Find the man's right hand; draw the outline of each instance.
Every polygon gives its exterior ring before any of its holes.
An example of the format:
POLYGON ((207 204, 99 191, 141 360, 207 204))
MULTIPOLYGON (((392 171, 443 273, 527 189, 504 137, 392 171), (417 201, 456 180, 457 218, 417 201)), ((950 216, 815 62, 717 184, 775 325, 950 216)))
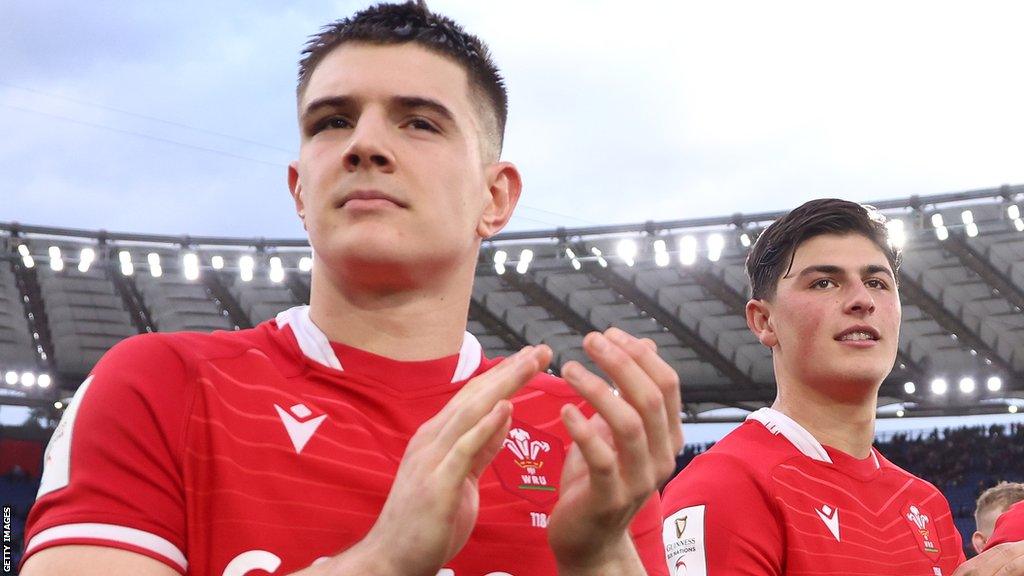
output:
POLYGON ((331 561, 312 569, 309 573, 344 574, 392 574, 434 576, 465 544, 476 523, 479 507, 478 478, 497 454, 510 427, 512 407, 508 398, 541 371, 546 370, 553 354, 547 346, 525 348, 467 383, 440 412, 421 426, 410 440, 386 502, 376 523, 363 540, 331 561))
POLYGON ((1003 543, 986 550, 960 566, 953 576, 1024 576, 1024 541, 1003 543))

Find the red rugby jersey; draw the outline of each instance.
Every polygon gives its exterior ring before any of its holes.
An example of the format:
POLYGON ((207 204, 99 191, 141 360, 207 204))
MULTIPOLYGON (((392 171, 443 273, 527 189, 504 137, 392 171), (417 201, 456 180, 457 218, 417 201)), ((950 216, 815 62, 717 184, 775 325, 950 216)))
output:
MULTIPOLYGON (((77 393, 48 446, 39 495, 27 522, 25 559, 48 547, 67 544, 93 544, 130 550, 157 559, 184 574, 222 576, 290 573, 351 547, 369 531, 385 501, 408 440, 469 379, 498 363, 484 358, 478 341, 467 332, 460 354, 432 361, 400 362, 329 342, 310 320, 307 307, 297 307, 251 330, 235 332, 150 334, 129 338, 106 354, 77 393)), ((584 403, 564 381, 542 373, 514 395, 513 425, 504 447, 480 480, 480 514, 468 543, 438 576, 527 575, 556 574, 556 565, 546 539, 546 521, 557 499, 561 465, 571 441, 558 416, 563 403, 584 403)), ((633 537, 651 574, 666 574, 660 540, 660 513, 656 494, 633 523, 633 537)))
POLYGON ((780 412, 765 407, 750 415, 746 422, 688 465, 668 486, 663 495, 663 537, 670 574, 693 576, 772 575, 849 575, 949 576, 964 559, 960 540, 947 501, 934 486, 898 468, 873 449, 870 457, 860 460, 818 443, 808 431, 780 412))
POLYGON ((1007 542, 1011 542, 1024 541, 1024 502, 1018 502, 1011 507, 997 518, 993 532, 986 545, 986 550, 996 545, 1007 542))

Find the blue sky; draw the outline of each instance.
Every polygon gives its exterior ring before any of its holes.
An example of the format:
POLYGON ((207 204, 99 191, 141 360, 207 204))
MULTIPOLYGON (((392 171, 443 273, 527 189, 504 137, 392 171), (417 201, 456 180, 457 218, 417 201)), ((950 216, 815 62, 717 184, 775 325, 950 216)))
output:
MULTIPOLYGON (((868 200, 1024 183, 1024 112, 1017 40, 1024 7, 1016 2, 683 2, 527 1, 502 3, 436 0, 430 4, 488 40, 510 87, 511 110, 504 157, 519 164, 527 187, 513 229, 656 220, 783 209, 813 197, 829 195, 868 200)), ((293 88, 298 53, 306 37, 322 24, 365 6, 363 2, 71 2, 5 2, 0 11, 0 167, 0 221, 139 232, 295 237, 302 235, 287 196, 284 167, 297 151, 293 88)))

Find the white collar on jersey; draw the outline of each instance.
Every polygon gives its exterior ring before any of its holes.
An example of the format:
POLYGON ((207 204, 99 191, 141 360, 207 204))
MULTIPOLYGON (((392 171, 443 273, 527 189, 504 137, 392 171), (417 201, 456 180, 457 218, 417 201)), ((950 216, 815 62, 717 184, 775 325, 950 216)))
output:
MULTIPOLYGON (((745 420, 754 420, 759 422, 767 428, 774 435, 780 434, 792 443, 800 452, 814 460, 829 463, 833 463, 831 458, 823 446, 804 428, 794 420, 781 412, 766 406, 748 415, 745 420)), ((880 463, 872 447, 871 453, 876 469, 880 468, 880 463)))
MULTIPOLYGON (((300 348, 305 355, 317 363, 339 370, 343 370, 341 363, 334 352, 326 335, 309 319, 309 305, 302 305, 288 309, 277 314, 276 321, 278 329, 290 326, 300 348)), ((456 382, 467 379, 478 369, 482 358, 482 348, 477 338, 467 331, 464 336, 457 365, 451 381, 456 382)))

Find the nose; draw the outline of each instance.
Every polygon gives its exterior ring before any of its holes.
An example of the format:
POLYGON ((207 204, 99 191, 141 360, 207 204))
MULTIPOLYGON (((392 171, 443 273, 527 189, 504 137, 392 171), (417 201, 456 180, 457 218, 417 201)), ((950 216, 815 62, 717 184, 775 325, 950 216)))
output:
POLYGON ((345 170, 349 172, 355 172, 361 169, 378 170, 389 173, 394 171, 395 160, 388 144, 387 125, 383 119, 375 118, 373 114, 364 114, 360 119, 358 124, 351 134, 348 144, 344 151, 343 165, 345 170))
POLYGON ((857 283, 850 289, 853 291, 849 294, 844 308, 846 313, 859 315, 870 314, 875 311, 876 305, 871 291, 861 283, 857 283))

